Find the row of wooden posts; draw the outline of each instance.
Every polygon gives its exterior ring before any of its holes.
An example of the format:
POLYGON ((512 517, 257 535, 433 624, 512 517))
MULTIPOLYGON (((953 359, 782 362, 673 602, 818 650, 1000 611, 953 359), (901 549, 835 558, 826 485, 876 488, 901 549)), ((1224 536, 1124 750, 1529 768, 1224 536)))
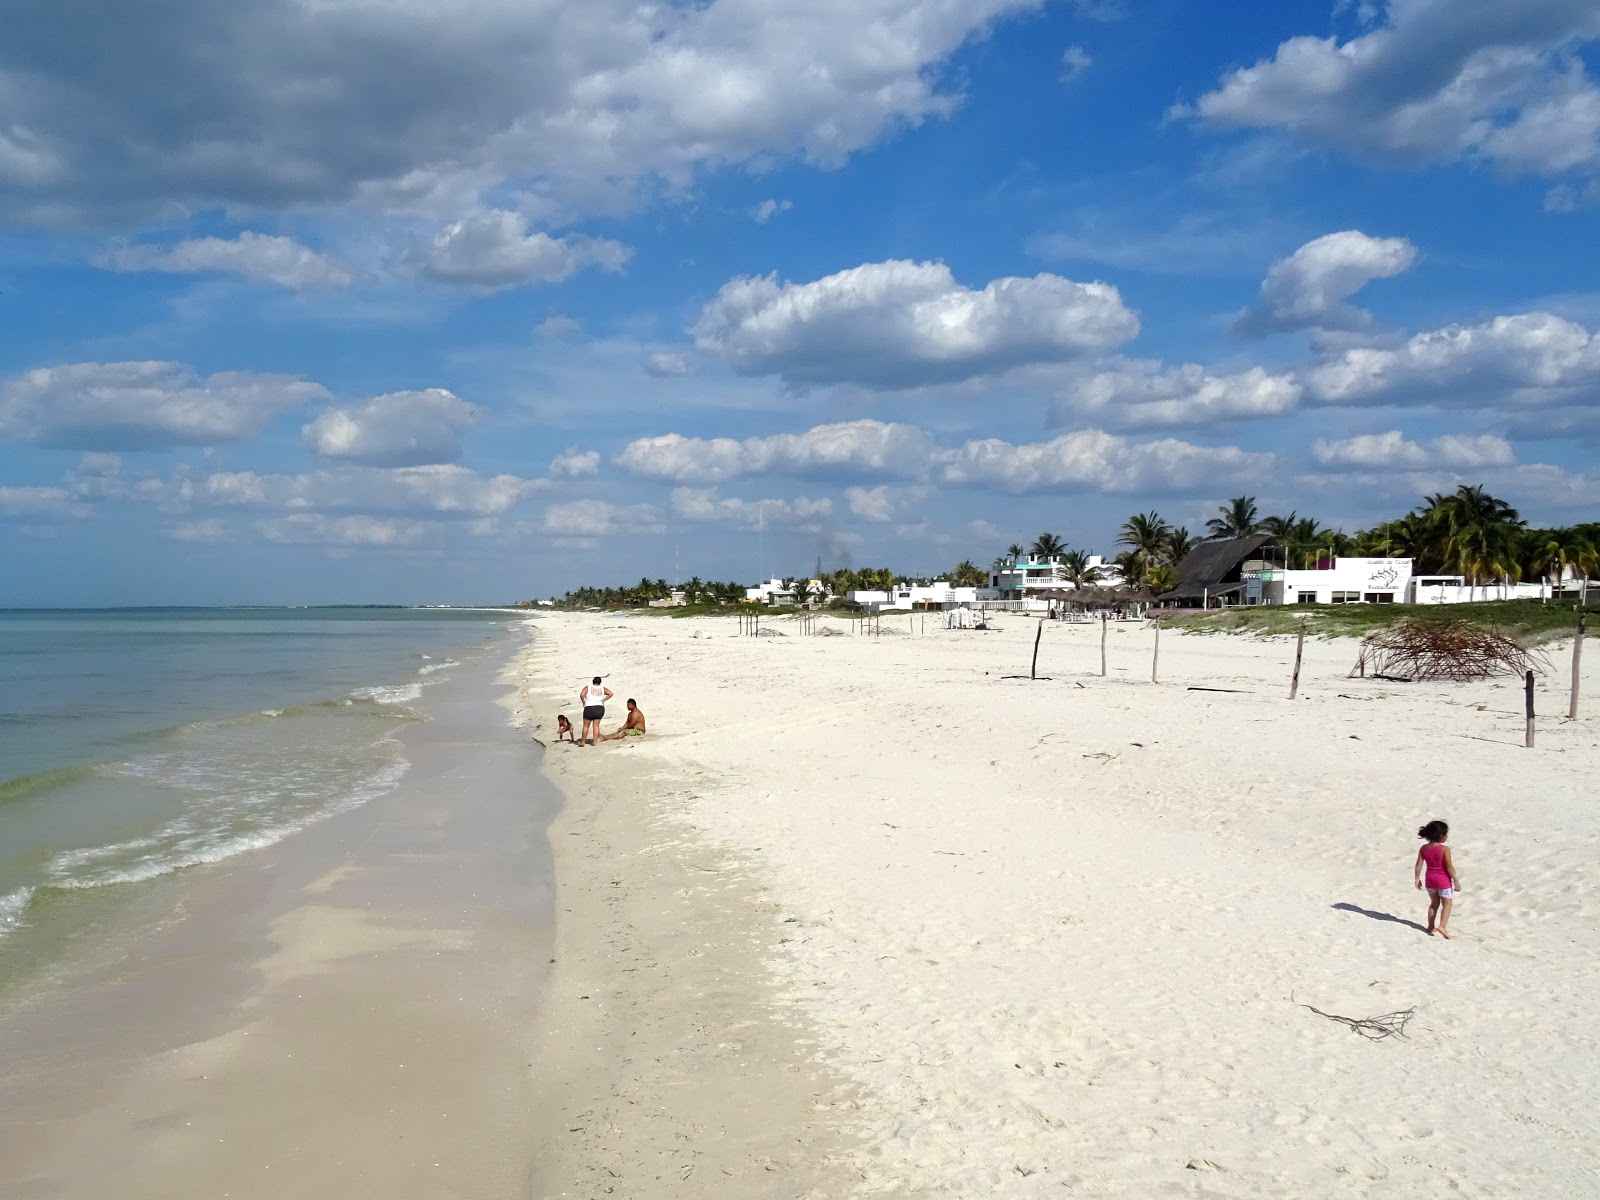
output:
MULTIPOLYGON (((1582 650, 1585 638, 1587 613, 1579 610, 1572 654, 1571 681, 1568 720, 1576 719, 1579 713, 1582 650)), ((1525 704, 1526 716, 1525 747, 1532 748, 1535 744, 1534 672, 1530 670, 1525 673, 1525 704)), ((1297 699, 1303 656, 1306 626, 1303 620, 1298 631, 1289 695, 1290 700, 1297 699)), ((1159 682, 1159 661, 1161 620, 1153 621, 1154 629, 1151 682, 1159 682)), ((1108 670, 1107 654, 1108 620, 1102 613, 1102 626, 1100 676, 1105 677, 1108 670)), ((1038 653, 1044 625, 1042 618, 1038 624, 1030 669, 1030 679, 1036 679, 1038 653)))

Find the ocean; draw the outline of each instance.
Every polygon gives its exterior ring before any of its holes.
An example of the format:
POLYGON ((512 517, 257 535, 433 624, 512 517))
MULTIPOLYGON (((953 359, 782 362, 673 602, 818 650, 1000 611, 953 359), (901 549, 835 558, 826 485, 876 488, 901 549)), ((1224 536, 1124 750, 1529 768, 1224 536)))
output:
POLYGON ((395 787, 409 767, 400 731, 423 718, 424 694, 525 627, 521 615, 495 611, 383 609, 148 609, 144 610, 0 612, 0 986, 46 966, 69 945, 157 879, 276 843, 319 821, 373 800, 395 787))

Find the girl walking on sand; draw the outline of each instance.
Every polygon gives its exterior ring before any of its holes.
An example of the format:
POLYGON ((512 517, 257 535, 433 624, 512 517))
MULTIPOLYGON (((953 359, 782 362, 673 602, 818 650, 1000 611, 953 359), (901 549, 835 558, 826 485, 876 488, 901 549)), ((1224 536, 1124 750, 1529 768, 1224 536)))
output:
POLYGON ((1430 900, 1426 932, 1431 936, 1435 931, 1436 920, 1439 935, 1449 940, 1448 926, 1454 897, 1460 886, 1450 849, 1446 844, 1449 834, 1449 825, 1441 820, 1432 820, 1418 830, 1418 836, 1426 842, 1419 850, 1414 866, 1415 888, 1428 890, 1430 900))

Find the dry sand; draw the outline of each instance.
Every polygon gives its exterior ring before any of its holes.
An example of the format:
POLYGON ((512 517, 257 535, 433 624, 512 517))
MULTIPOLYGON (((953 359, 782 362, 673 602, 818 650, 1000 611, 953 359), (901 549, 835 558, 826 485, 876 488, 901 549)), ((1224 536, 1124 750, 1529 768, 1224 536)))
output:
POLYGON ((693 1196, 811 1195, 1573 1197, 1600 1195, 1596 868, 1600 819, 1600 656, 1589 655, 1588 716, 1565 722, 1566 655, 1557 647, 1536 750, 1523 749, 1520 684, 1404 685, 1347 679, 1353 643, 1309 642, 1299 701, 1286 699, 1293 642, 1163 635, 1161 684, 1150 683, 1150 629, 1113 626, 1110 678, 1099 677, 1098 626, 1047 625, 1037 681, 1024 680, 1036 622, 1003 617, 1001 631, 836 638, 739 638, 735 621, 556 615, 546 622, 523 664, 525 716, 546 740, 587 676, 604 672, 619 698, 636 695, 650 718, 648 738, 589 749, 552 746, 545 764, 568 798, 555 830, 559 937, 542 1033, 549 1068, 542 1195, 693 1196), (1450 942, 1424 936, 1411 875, 1417 825, 1447 818, 1464 885, 1450 942), (1371 1042, 1301 1005, 1358 1018, 1415 1008, 1406 1037, 1371 1042))

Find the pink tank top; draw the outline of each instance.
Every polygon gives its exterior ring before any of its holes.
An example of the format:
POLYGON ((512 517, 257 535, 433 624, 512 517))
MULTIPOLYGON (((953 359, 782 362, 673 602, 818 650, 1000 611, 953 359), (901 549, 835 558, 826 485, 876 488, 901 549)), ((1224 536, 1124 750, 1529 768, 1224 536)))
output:
POLYGON ((1442 843, 1429 843, 1422 846, 1420 852, 1426 866, 1424 886, 1431 889, 1441 889, 1453 887, 1451 877, 1444 867, 1443 862, 1446 849, 1442 843))

